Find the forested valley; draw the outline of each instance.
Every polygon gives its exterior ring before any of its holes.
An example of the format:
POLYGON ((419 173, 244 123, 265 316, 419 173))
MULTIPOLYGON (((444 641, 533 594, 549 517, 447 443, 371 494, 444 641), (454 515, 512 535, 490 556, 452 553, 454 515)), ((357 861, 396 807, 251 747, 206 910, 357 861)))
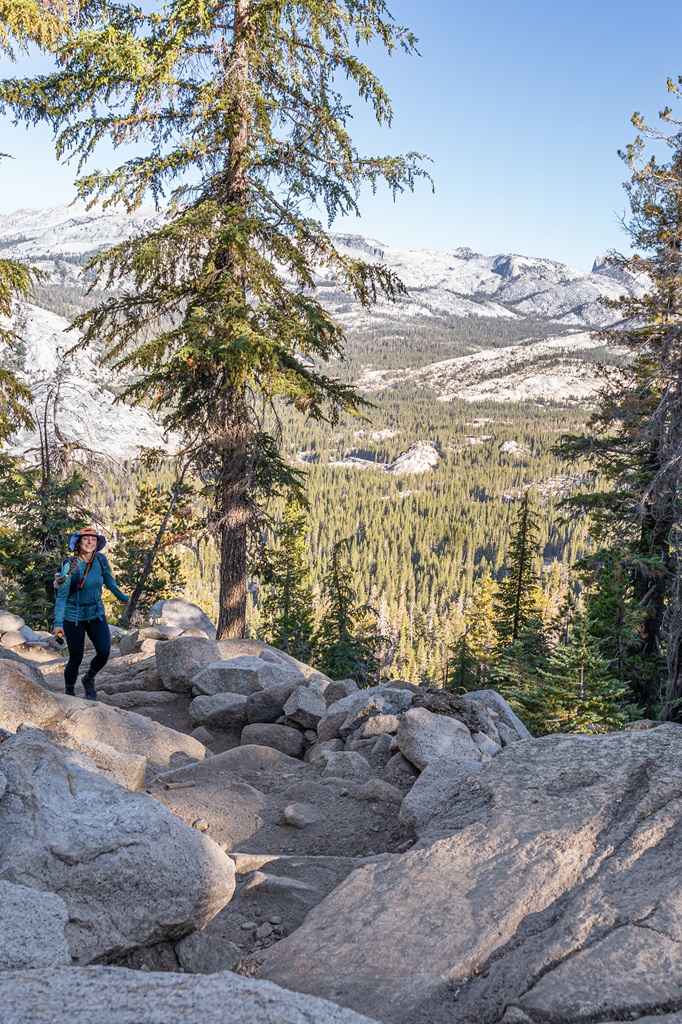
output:
MULTIPOLYGON (((449 316, 442 309, 472 308, 481 296, 451 294, 440 312, 404 317, 405 287, 396 271, 347 248, 328 227, 357 212, 362 188, 384 182, 394 198, 430 177, 422 153, 363 158, 349 137, 350 108, 331 87, 340 68, 380 123, 391 124, 392 108, 380 82, 351 52, 354 32, 410 55, 417 40, 379 5, 312 5, 301 25, 295 11, 237 1, 228 27, 219 10, 172 3, 153 15, 131 5, 50 11, 31 2, 0 39, 6 53, 35 44, 55 55, 49 76, 0 82, 0 105, 29 127, 49 119, 60 158, 86 159, 103 141, 140 146, 140 157, 107 171, 81 172, 74 185, 81 200, 136 212, 148 197, 168 197, 164 212, 114 244, 64 259, 64 284, 26 263, 0 259, 0 313, 10 319, 15 301, 34 300, 73 319, 79 347, 117 377, 103 386, 149 413, 175 443, 175 457, 159 447, 127 467, 88 457, 79 440, 64 433, 58 403, 68 401, 57 371, 43 409, 32 408, 19 321, 0 330, 5 358, 0 376, 0 442, 32 424, 39 435, 31 461, 0 451, 0 579, 3 600, 37 626, 49 625, 50 592, 44 581, 72 529, 93 518, 112 533, 111 555, 122 583, 135 595, 133 623, 160 597, 184 593, 215 616, 219 639, 258 636, 331 674, 365 684, 394 677, 461 690, 495 686, 537 731, 604 731, 635 717, 682 719, 681 451, 682 163, 678 122, 668 108, 661 114, 672 155, 667 164, 645 159, 646 137, 661 138, 636 115, 637 140, 624 152, 631 214, 625 225, 637 255, 608 257, 615 279, 640 283, 603 301, 594 348, 575 358, 600 385, 591 402, 560 402, 549 384, 540 400, 467 402, 406 379, 367 393, 359 382, 367 369, 420 369, 436 361, 514 345, 523 354, 514 371, 529 378, 564 360, 561 346, 524 355, 534 341, 569 337, 587 300, 552 321, 518 312, 519 296, 497 316, 449 316), (299 32, 309 33, 310 49, 300 47, 299 32), (84 275, 65 274, 70 259, 84 275)), ((511 256, 492 272, 516 280, 524 268, 511 256)))

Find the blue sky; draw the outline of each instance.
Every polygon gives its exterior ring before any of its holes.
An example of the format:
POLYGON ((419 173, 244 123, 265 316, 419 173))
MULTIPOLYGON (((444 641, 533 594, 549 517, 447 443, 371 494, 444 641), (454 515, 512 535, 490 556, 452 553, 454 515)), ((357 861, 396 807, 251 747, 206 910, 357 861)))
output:
MULTIPOLYGON (((665 79, 682 74, 682 7, 677 0, 652 0, 645 6, 625 0, 576 1, 569 5, 525 0, 459 4, 436 0, 394 0, 388 3, 397 21, 408 24, 420 39, 421 58, 392 57, 375 50, 370 60, 394 100, 395 117, 392 129, 380 131, 371 117, 358 108, 354 133, 361 149, 372 153, 417 150, 430 154, 437 192, 420 183, 414 195, 400 196, 395 204, 386 193, 363 195, 362 218, 336 222, 337 230, 362 233, 405 248, 453 248, 464 245, 483 253, 509 252, 548 257, 588 270, 596 253, 627 246, 617 218, 626 210, 622 182, 628 173, 616 154, 635 136, 629 119, 637 109, 653 120, 668 100, 665 79)), ((16 158, 0 162, 0 212, 67 202, 73 197, 73 169, 56 164, 47 129, 14 129, 8 119, 0 120, 0 149, 16 158)), ((106 152, 96 164, 107 165, 111 159, 106 152)), ((5 63, 4 74, 16 73, 5 63)))

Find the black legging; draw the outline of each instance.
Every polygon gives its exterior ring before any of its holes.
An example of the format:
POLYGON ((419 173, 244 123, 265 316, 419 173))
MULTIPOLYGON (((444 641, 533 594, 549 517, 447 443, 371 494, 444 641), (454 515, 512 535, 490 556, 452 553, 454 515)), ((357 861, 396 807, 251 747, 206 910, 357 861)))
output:
POLYGON ((111 642, 109 627, 105 618, 76 623, 64 620, 63 629, 69 652, 69 659, 64 671, 65 686, 71 687, 75 685, 78 675, 78 670, 83 659, 86 633, 94 645, 97 655, 90 661, 89 671, 94 676, 107 662, 110 654, 111 642))

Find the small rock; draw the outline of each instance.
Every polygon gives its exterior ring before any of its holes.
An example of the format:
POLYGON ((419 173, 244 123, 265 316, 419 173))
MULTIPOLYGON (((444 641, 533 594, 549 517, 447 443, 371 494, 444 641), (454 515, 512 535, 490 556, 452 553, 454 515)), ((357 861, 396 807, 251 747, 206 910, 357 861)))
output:
POLYGON ((422 772, 432 761, 442 759, 455 762, 466 759, 481 760, 481 755, 467 727, 456 719, 431 712, 421 707, 409 709, 403 716, 396 737, 402 754, 422 772))
POLYGON ((283 923, 283 919, 279 915, 274 915, 269 918, 269 922, 273 925, 280 925, 283 923))
POLYGON ((403 799, 403 793, 396 787, 387 782, 377 779, 371 779, 359 786, 356 795, 357 799, 369 801, 380 801, 401 804, 403 799))
POLYGON ((23 635, 17 631, 9 631, 4 633, 0 639, 0 645, 5 648, 9 649, 20 646, 25 642, 23 635))
POLYGON ((248 921, 247 922, 243 922, 241 926, 241 930, 247 931, 248 930, 256 930, 257 926, 256 922, 248 921))
POLYGON ((326 704, 328 706, 358 691, 358 685, 353 679, 346 679, 345 680, 333 681, 327 686, 324 692, 326 704))
POLYGON ((293 722, 297 723, 305 729, 315 729, 323 715, 326 713, 327 707, 324 694, 317 687, 313 686, 299 686, 294 689, 284 706, 284 714, 293 722))
POLYGON ((199 742, 206 745, 214 741, 215 737, 211 731, 204 726, 199 726, 193 730, 190 735, 199 742))
POLYGON ((164 688, 173 692, 191 692, 192 682, 202 667, 219 660, 220 652, 215 642, 204 638, 179 636, 159 645, 156 654, 157 665, 164 688))
POLYGON ((189 715, 194 725, 227 730, 240 730, 247 722, 246 709, 247 699, 244 695, 226 692, 208 696, 198 696, 189 704, 189 715))
POLYGON ((316 823, 320 819, 313 805, 302 803, 291 804, 284 808, 281 818, 281 824, 302 829, 309 825, 316 823))
POLYGON ((0 635, 11 631, 19 632, 25 625, 25 621, 20 616, 4 611, 0 611, 0 635))
POLYGON ((268 938, 273 932, 273 928, 271 924, 266 922, 258 927, 255 934, 257 939, 262 940, 268 938))
POLYGON ((149 611, 149 622, 153 625, 163 625, 175 627, 182 630, 196 629, 203 630, 212 640, 216 635, 216 629, 203 611, 196 605, 183 598, 172 598, 156 602, 149 611))
POLYGON ((147 654, 156 654, 157 646, 167 642, 167 640, 159 640, 151 638, 147 638, 140 643, 140 652, 147 654))
POLYGON ((291 757, 299 757, 303 754, 304 744, 303 736, 298 730, 286 725, 262 723, 256 723, 245 726, 241 734, 241 746, 253 744, 272 748, 291 757))
POLYGON ((199 818, 192 822, 192 826, 193 828, 199 831, 205 831, 209 829, 209 824, 204 818, 199 818))
POLYGON ((241 954, 239 948, 233 943, 217 935, 207 934, 203 932, 195 932, 182 939, 175 947, 175 952, 182 970, 195 974, 211 974, 234 969, 238 966, 241 960, 241 954))
POLYGON ((395 715, 387 715, 376 715, 372 716, 366 720, 359 731, 358 738, 367 739, 397 732, 401 720, 395 715))
POLYGON ((293 675, 274 686, 269 686, 265 689, 249 694, 247 702, 247 717, 249 724, 264 723, 275 723, 283 714, 284 706, 293 691, 301 682, 300 676, 293 675))
POLYGON ((497 743, 484 733, 472 733, 472 739, 482 754, 494 757, 503 750, 501 745, 497 743))
POLYGON ((322 776, 333 776, 343 778, 349 778, 366 777, 371 774, 372 770, 367 759, 357 752, 349 751, 324 751, 320 758, 325 764, 322 776))
POLYGON ((121 656, 126 656, 135 653, 139 650, 139 646, 138 642, 139 638, 139 630, 136 629, 129 633, 128 633, 120 639, 119 649, 121 656))
POLYGON ((517 742, 520 740, 519 734, 512 728, 500 722, 497 727, 502 742, 502 746, 506 746, 512 743, 517 742))

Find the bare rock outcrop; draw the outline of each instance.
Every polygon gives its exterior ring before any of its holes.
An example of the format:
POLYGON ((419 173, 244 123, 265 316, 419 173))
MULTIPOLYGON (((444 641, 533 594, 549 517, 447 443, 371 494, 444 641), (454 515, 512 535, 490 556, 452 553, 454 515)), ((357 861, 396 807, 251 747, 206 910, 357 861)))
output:
POLYGON ((235 1024, 374 1024, 370 1019, 326 1001, 284 990, 278 986, 225 972, 206 976, 165 973, 152 974, 112 967, 88 967, 30 971, 11 971, 0 974, 0 1001, 4 1024, 54 1024, 55 1020, 67 1021, 71 1024, 91 1024, 95 1021, 119 1024, 207 1024, 223 1021, 235 1024))
POLYGON ((62 698, 60 702, 63 709, 57 728, 79 739, 104 742, 122 752, 146 756, 149 773, 156 774, 178 764, 203 759, 206 755, 206 748, 194 738, 164 726, 136 712, 123 710, 102 704, 90 705, 75 698, 62 698))
POLYGON ((202 666, 219 659, 219 650, 216 643, 212 640, 196 636, 180 636, 159 644, 156 653, 156 660, 163 687, 168 690, 179 693, 190 693, 192 686, 192 679, 202 666))
POLYGON ((234 890, 234 864, 210 839, 184 825, 148 795, 130 791, 78 766, 66 753, 29 731, 5 739, 0 746, 0 769, 6 785, 0 801, 0 880, 57 894, 67 907, 66 941, 74 961, 84 963, 166 939, 177 938, 201 927, 228 902, 234 890))
POLYGON ((56 894, 0 880, 0 972, 15 969, 52 967, 71 964, 71 957, 65 935, 68 913, 64 901, 56 894))
POLYGON ((62 716, 62 708, 59 702, 34 680, 32 673, 19 662, 15 662, 5 659, 0 659, 0 727, 13 731, 24 721, 30 721, 41 727, 54 725, 62 716))
POLYGON ((266 952, 260 976, 318 996, 327 996, 389 1024, 413 1024, 424 1019, 435 1024, 489 1024, 512 1023, 592 1024, 664 1014, 682 1001, 682 935, 679 911, 682 894, 677 852, 682 844, 682 728, 672 723, 651 730, 598 736, 554 736, 508 746, 492 763, 468 776, 432 825, 442 838, 424 840, 405 854, 356 870, 309 915, 301 928, 266 952))

